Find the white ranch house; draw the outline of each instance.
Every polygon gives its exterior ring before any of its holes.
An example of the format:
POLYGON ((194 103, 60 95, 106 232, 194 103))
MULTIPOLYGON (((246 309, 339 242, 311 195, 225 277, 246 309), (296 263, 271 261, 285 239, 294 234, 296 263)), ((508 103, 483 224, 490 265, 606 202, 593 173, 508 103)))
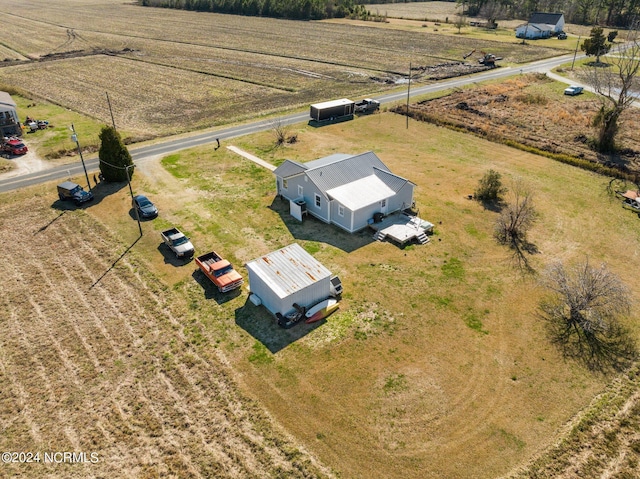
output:
POLYGON ((538 12, 533 13, 528 23, 520 25, 516 28, 516 38, 537 39, 549 38, 562 32, 565 24, 564 15, 561 13, 545 13, 538 12))
POLYGON ((310 214, 324 222, 335 225, 349 232, 355 232, 367 227, 376 213, 385 215, 412 207, 413 201, 414 184, 408 180, 392 173, 380 159, 371 151, 357 155, 351 155, 339 153, 302 164, 288 159, 275 170, 277 194, 290 201, 292 214, 301 220, 304 213, 310 214))

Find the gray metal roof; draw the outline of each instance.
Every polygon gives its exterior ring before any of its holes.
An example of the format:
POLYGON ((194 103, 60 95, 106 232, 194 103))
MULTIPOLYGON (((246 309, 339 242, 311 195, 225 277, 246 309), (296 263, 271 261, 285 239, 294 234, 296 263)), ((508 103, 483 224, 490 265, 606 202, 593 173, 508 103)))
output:
POLYGON ((347 159, 355 155, 340 153, 336 153, 322 158, 307 162, 304 164, 307 169, 313 169, 319 167, 326 166, 335 162, 347 159))
POLYGON ((556 25, 563 16, 563 13, 550 13, 536 12, 532 14, 532 15, 528 23, 543 24, 556 25))
POLYGON ((388 171, 381 170, 375 167, 373 173, 382 181, 392 190, 395 192, 397 192, 408 183, 414 184, 406 179, 392 173, 388 171))
POLYGON ((15 110, 16 106, 16 104, 9 93, 8 92, 0 91, 0 105, 7 107, 8 107, 15 110))
POLYGON ((329 190, 326 192, 329 197, 352 211, 356 211, 364 207, 378 203, 393 196, 396 193, 386 185, 380 178, 373 174, 369 176, 343 185, 329 190))
POLYGON ((298 175, 302 173, 307 170, 307 167, 304 165, 291 160, 285 160, 281 165, 276 168, 273 172, 276 176, 283 178, 287 178, 298 175))
POLYGON ((348 157, 338 161, 334 161, 326 165, 307 170, 306 173, 310 180, 315 183, 319 190, 323 192, 366 177, 372 175, 374 167, 384 171, 390 171, 382 161, 372 152, 367 152, 362 154, 348 157))
POLYGON ((283 298, 331 276, 331 272, 296 243, 290 245, 260 257, 247 263, 246 268, 257 275, 278 297, 283 298))

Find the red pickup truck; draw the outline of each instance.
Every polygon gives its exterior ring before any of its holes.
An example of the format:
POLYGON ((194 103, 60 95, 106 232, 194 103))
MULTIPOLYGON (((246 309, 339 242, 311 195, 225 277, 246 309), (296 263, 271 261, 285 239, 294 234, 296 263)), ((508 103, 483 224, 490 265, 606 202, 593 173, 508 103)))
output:
POLYGON ((206 276, 217 286, 220 292, 227 292, 240 287, 244 282, 242 276, 236 272, 230 262, 224 259, 214 251, 196 257, 195 262, 206 276))
POLYGON ((0 149, 5 153, 14 156, 26 154, 28 150, 27 146, 18 138, 14 137, 3 137, 0 145, 0 149))

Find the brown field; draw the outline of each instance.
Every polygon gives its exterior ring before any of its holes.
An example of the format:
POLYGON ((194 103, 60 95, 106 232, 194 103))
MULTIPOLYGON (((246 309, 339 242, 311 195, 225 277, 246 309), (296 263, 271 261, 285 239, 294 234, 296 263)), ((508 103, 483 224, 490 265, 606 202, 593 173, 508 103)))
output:
POLYGON ((40 452, 44 462, 43 452, 71 451, 97 454, 97 464, 1 464, 1 477, 138 477, 323 477, 331 475, 275 425, 261 409, 238 390, 227 360, 216 348, 216 341, 176 295, 147 272, 147 266, 130 253, 124 256, 126 245, 114 239, 110 231, 84 211, 58 210, 47 195, 30 192, 9 200, 5 195, 0 211, 7 248, 2 248, 3 280, 0 286, 0 320, 3 332, 0 342, 0 442, 2 451, 40 452), (29 210, 24 208, 25 197, 29 199, 29 210))
POLYGON ((535 48, 521 48, 517 43, 439 34, 418 30, 397 30, 382 28, 371 22, 365 25, 323 22, 299 22, 139 7, 113 0, 91 1, 62 0, 54 3, 43 0, 27 3, 17 0, 8 0, 0 13, 5 29, 6 58, 12 60, 21 55, 35 60, 22 65, 7 61, 0 71, 0 83, 22 89, 35 99, 43 99, 106 123, 111 120, 104 92, 109 92, 116 123, 125 136, 140 138, 185 132, 253 117, 262 113, 305 107, 310 103, 331 98, 369 94, 395 88, 393 81, 405 76, 409 65, 425 66, 462 61, 462 55, 474 49, 489 51, 503 57, 505 64, 529 61, 555 55, 559 51, 542 45, 535 48))
POLYGON ((588 141, 596 136, 592 123, 602 104, 596 96, 586 92, 576 97, 568 97, 563 94, 565 84, 558 83, 544 75, 524 75, 493 84, 457 91, 439 98, 422 101, 409 107, 411 116, 438 124, 443 124, 502 142, 512 142, 553 154, 583 159, 587 161, 620 168, 633 172, 640 172, 640 139, 637 133, 640 128, 640 113, 635 107, 625 111, 620 120, 620 127, 617 139, 621 153, 615 156, 598 154, 588 141))
POLYGON ((435 1, 431 2, 420 2, 400 3, 378 4, 371 4, 365 5, 365 8, 373 14, 387 15, 394 18, 401 18, 413 20, 430 20, 445 21, 446 17, 453 21, 454 16, 460 12, 461 6, 456 2, 435 1))

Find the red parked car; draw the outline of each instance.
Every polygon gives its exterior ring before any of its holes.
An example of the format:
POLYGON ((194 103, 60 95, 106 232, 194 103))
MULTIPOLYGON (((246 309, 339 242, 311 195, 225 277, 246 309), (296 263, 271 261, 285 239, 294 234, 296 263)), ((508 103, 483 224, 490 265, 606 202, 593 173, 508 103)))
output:
POLYGON ((27 146, 19 139, 14 137, 4 137, 2 141, 1 150, 6 153, 13 156, 26 154, 28 150, 27 146))

